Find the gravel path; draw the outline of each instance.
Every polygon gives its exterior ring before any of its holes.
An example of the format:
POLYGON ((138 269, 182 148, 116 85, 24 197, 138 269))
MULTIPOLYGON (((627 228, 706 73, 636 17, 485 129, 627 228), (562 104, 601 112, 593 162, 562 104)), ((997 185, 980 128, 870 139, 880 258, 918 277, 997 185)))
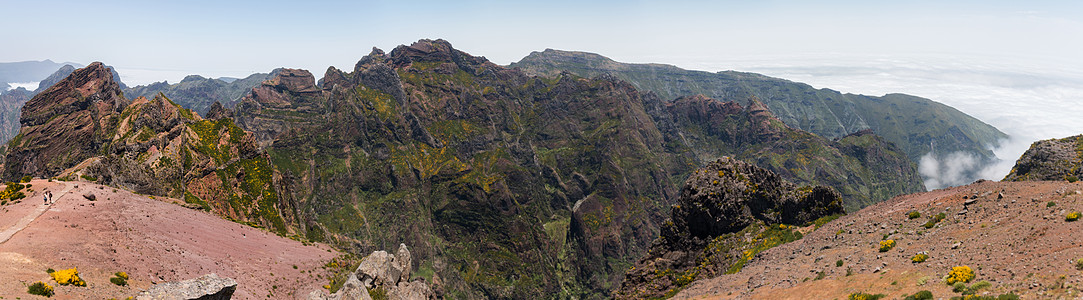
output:
MULTIPOLYGON (((56 205, 47 205, 43 204, 39 206, 29 214, 20 219, 16 224, 0 232, 0 245, 6 242, 14 235, 27 227, 32 222, 35 220, 51 207, 56 205)), ((60 183, 65 186, 64 190, 54 194, 54 202, 58 202, 62 198, 72 189, 72 185, 65 183, 60 183)), ((29 197, 24 199, 30 199, 29 197)))

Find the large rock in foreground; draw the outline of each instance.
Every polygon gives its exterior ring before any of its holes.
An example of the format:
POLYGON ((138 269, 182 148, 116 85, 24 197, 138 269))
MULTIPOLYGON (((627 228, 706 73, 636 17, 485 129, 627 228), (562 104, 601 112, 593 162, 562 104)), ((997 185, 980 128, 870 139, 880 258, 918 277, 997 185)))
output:
POLYGON ((339 290, 331 295, 327 295, 320 291, 314 291, 309 295, 309 299, 316 300, 372 299, 367 290, 382 290, 390 300, 424 300, 437 298, 434 293, 424 279, 410 280, 412 266, 411 255, 405 244, 401 244, 395 254, 391 254, 384 251, 376 251, 363 259, 353 274, 350 274, 347 280, 339 290))
POLYGON ((227 300, 231 298, 237 287, 236 281, 230 278, 220 277, 212 273, 198 278, 175 282, 170 282, 154 285, 150 289, 139 294, 136 298, 138 300, 196 300, 227 300))
POLYGON ((648 255, 629 270, 621 287, 614 294, 614 298, 653 298, 670 296, 684 286, 696 280, 739 271, 741 267, 758 253, 769 248, 801 238, 805 230, 798 227, 810 225, 819 218, 845 213, 840 196, 829 187, 800 187, 765 169, 728 157, 724 157, 693 173, 686 182, 680 197, 671 212, 671 218, 663 224, 660 238, 653 243, 648 255))
POLYGON ((1035 142, 1017 161, 1011 172, 1005 177, 1004 181, 1019 181, 1068 180, 1073 181, 1083 177, 1083 134, 1060 139, 1052 139, 1035 142))

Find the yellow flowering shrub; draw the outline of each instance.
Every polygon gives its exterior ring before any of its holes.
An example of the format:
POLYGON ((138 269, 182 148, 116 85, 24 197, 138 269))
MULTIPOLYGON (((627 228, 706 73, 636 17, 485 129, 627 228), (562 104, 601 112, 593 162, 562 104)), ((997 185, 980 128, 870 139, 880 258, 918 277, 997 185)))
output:
POLYGON ((957 266, 952 268, 952 269, 948 275, 947 284, 951 285, 957 282, 968 282, 974 278, 975 278, 975 274, 971 268, 967 266, 957 266))
POLYGON ((929 256, 928 255, 923 253, 919 253, 912 257, 912 262, 915 263, 919 263, 923 262, 927 260, 929 256))
POLYGON ((57 271, 50 273, 52 277, 57 283, 61 285, 65 285, 86 286, 86 282, 81 279, 78 275, 78 272, 76 268, 70 269, 57 271))
POLYGON ((1075 221, 1079 219, 1081 215, 1081 213, 1076 211, 1074 211, 1067 214, 1065 220, 1069 222, 1075 221))
POLYGON ((879 242, 879 251, 882 252, 886 252, 892 249, 895 245, 896 244, 894 240, 884 240, 879 242))

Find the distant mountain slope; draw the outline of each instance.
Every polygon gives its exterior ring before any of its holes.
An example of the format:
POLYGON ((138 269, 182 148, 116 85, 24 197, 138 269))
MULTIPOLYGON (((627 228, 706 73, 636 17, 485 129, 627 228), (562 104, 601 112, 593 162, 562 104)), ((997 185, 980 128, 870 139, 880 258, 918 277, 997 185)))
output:
POLYGON ((16 62, 0 63, 0 83, 18 83, 37 82, 53 73, 58 69, 66 65, 70 65, 76 67, 82 67, 83 65, 69 62, 61 63, 56 63, 50 60, 45 60, 41 61, 30 61, 16 62))
POLYGON ((182 107, 195 111, 201 115, 205 115, 213 103, 217 101, 227 108, 231 108, 247 93, 261 82, 269 78, 272 74, 257 73, 242 79, 228 78, 211 79, 191 74, 178 83, 172 84, 165 82, 158 82, 143 86, 137 86, 125 90, 125 95, 130 98, 143 97, 152 98, 160 92, 182 107))
POLYGON ((872 129, 875 133, 896 144, 915 162, 929 152, 944 155, 958 151, 973 153, 990 160, 995 157, 988 147, 1008 137, 995 128, 948 106, 923 98, 900 94, 891 94, 879 97, 839 93, 829 89, 815 89, 809 85, 752 73, 726 71, 714 73, 686 70, 674 66, 658 64, 631 64, 617 62, 598 54, 547 49, 541 52, 534 52, 510 66, 531 74, 552 76, 563 71, 586 77, 610 74, 629 82, 641 90, 654 92, 667 101, 682 96, 701 94, 718 99, 745 99, 753 95, 765 103, 776 116, 788 125, 829 138, 837 138, 865 129, 872 129))

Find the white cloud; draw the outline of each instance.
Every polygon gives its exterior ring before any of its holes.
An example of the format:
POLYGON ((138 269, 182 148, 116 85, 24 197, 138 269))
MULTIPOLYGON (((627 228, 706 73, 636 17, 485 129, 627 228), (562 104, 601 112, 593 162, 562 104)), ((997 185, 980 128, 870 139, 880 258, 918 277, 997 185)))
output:
POLYGON ((28 90, 32 91, 36 89, 39 83, 40 82, 30 82, 26 83, 8 83, 9 87, 8 90, 16 89, 17 88, 22 87, 28 90))

